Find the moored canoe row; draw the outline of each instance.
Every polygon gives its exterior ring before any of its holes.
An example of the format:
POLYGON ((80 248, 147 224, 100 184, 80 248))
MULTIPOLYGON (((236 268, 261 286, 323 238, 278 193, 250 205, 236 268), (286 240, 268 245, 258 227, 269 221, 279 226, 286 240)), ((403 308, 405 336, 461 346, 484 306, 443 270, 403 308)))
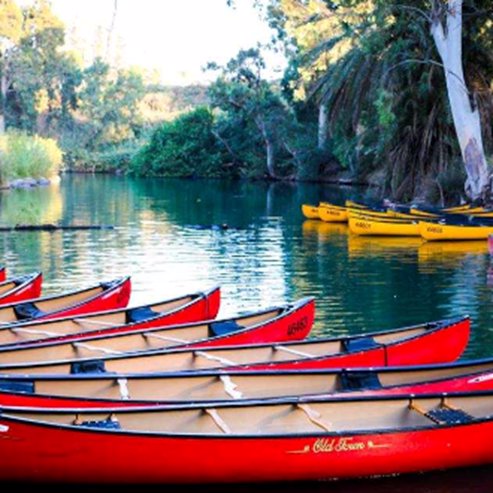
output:
POLYGON ((6 316, 23 304, 34 307, 39 318, 14 319, 0 329, 0 481, 115 482, 188 482, 298 480, 328 479, 409 472, 493 461, 493 453, 483 454, 493 429, 493 369, 493 361, 452 363, 462 356, 470 336, 470 318, 460 317, 389 330, 339 337, 306 339, 316 316, 314 299, 310 297, 280 306, 254 311, 228 319, 216 319, 220 302, 219 287, 150 305, 126 308, 130 295, 130 278, 125 278, 84 290, 0 306, 6 316), (471 455, 466 454, 464 434, 473 430, 475 442, 471 455), (221 465, 211 468, 210 454, 221 465))
POLYGON ((309 206, 303 203, 302 208, 304 216, 311 219, 320 219, 326 222, 347 222, 351 232, 358 235, 385 236, 419 236, 428 241, 473 240, 486 239, 493 234, 493 211, 479 207, 466 206, 444 209, 421 208, 409 206, 372 206, 346 201, 345 206, 334 205, 326 202, 320 202, 318 206, 309 206))

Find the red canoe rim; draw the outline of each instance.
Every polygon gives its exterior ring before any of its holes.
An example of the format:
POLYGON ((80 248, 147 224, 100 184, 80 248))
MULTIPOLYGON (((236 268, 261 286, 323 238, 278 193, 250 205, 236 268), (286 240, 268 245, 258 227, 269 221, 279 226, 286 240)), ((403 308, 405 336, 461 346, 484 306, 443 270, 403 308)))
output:
MULTIPOLYGON (((109 414, 113 412, 119 414, 127 414, 143 412, 152 413, 197 409, 204 409, 211 406, 210 402, 201 403, 192 402, 186 403, 124 407, 78 408, 45 408, 17 406, 0 406, 0 420, 6 422, 22 422, 47 427, 53 427, 74 430, 85 433, 96 433, 141 436, 199 438, 203 439, 212 438, 222 438, 226 439, 247 438, 255 439, 266 438, 286 438, 332 436, 344 434, 347 430, 323 431, 306 433, 286 433, 281 435, 271 434, 225 434, 220 432, 203 434, 193 433, 180 434, 180 433, 122 430, 116 430, 69 425, 61 423, 51 423, 31 418, 20 418, 8 415, 9 412, 21 414, 76 414, 82 417, 86 414, 92 415, 96 413, 109 414)), ((342 403, 400 401, 431 398, 443 399, 457 397, 472 397, 493 396, 493 390, 472 392, 436 392, 417 395, 413 393, 394 395, 368 396, 364 395, 344 396, 335 398, 320 396, 284 397, 249 399, 223 402, 216 401, 212 404, 215 410, 219 410, 223 408, 248 407, 259 407, 276 405, 328 403, 333 404, 342 403)), ((485 422, 493 421, 493 413, 484 418, 476 418, 466 423, 453 423, 443 424, 438 427, 436 423, 431 422, 422 426, 410 426, 399 428, 353 429, 349 432, 353 435, 381 434, 433 429, 443 429, 475 425, 485 422)))
POLYGON ((16 284, 12 289, 0 296, 0 308, 4 305, 10 304, 9 302, 5 303, 1 303, 4 299, 16 294, 21 291, 31 286, 38 288, 41 292, 42 274, 40 271, 28 274, 27 274, 13 278, 10 278, 0 282, 0 286, 12 283, 16 284))
MULTIPOLYGON (((216 286, 211 289, 188 294, 169 299, 159 301, 148 304, 128 307, 111 309, 107 310, 94 311, 84 314, 91 317, 96 317, 99 315, 109 315, 136 309, 144 308, 167 303, 171 303, 182 298, 191 297, 195 298, 190 303, 165 312, 166 315, 170 314, 174 314, 187 309, 191 305, 202 299, 206 300, 211 306, 209 310, 213 312, 219 310, 220 296, 220 287, 216 286), (209 300, 217 295, 217 299, 209 300)), ((16 323, 16 327, 21 325, 28 326, 41 324, 57 323, 79 317, 79 315, 70 315, 72 316, 60 317, 56 319, 39 320, 35 319, 16 323)), ((139 322, 132 322, 124 325, 129 327, 140 323, 139 322)), ((98 332, 105 329, 96 329, 98 330, 84 332, 84 334, 92 332, 98 332)), ((98 286, 81 290, 82 291, 93 289, 98 286)), ((68 293, 75 294, 77 291, 68 293)), ((41 300, 49 299, 44 297, 41 300)), ((0 330, 5 329, 0 326, 0 330)), ((4 327, 7 331, 8 327, 4 327)), ((129 277, 124 279, 131 279, 129 277)))
MULTIPOLYGON (((468 379, 487 374, 493 375, 493 358, 448 363, 392 367, 374 367, 313 369, 249 370, 243 371, 223 369, 219 370, 197 370, 192 373, 158 372, 146 374, 140 373, 98 374, 75 374, 71 375, 55 374, 25 375, 10 375, 0 376, 0 401, 2 396, 12 396, 46 402, 52 401, 73 403, 67 409, 77 409, 81 400, 87 403, 95 403, 87 406, 97 410, 99 404, 106 409, 113 405, 116 410, 126 406, 139 407, 156 406, 167 407, 180 405, 180 400, 175 400, 170 402, 147 399, 131 399, 123 401, 115 398, 104 398, 68 395, 30 393, 25 391, 2 389, 2 384, 22 383, 35 385, 39 382, 62 381, 69 382, 106 380, 110 382, 121 379, 126 379, 135 381, 168 378, 179 378, 190 379, 208 377, 234 377, 294 375, 298 376, 325 375, 335 375, 356 373, 379 374, 405 372, 412 373, 429 370, 439 370, 454 369, 462 367, 477 367, 484 363, 490 370, 477 370, 450 376, 439 377, 431 381, 409 381, 401 384, 391 385, 383 387, 384 391, 402 387, 417 386, 417 391, 405 390, 398 394, 388 394, 377 391, 366 394, 369 398, 387 395, 396 397, 414 393, 419 397, 437 393, 437 391, 422 391, 418 388, 429 383, 438 384, 458 379, 468 379)), ((304 399, 326 396, 332 400, 345 400, 358 396, 358 392, 346 391, 341 392, 304 395, 299 398, 304 399)), ((200 400, 200 404, 220 402, 228 403, 234 400, 200 400)), ((484 390, 464 390, 464 394, 488 392, 485 388, 484 390)), ((19 404, 15 405, 7 404, 2 407, 34 407, 31 405, 19 404)), ((455 391, 443 391, 443 396, 459 392, 455 391)), ((293 395, 273 398, 274 399, 295 397, 293 395)), ((269 399, 265 398, 254 399, 260 400, 269 399)), ((360 397, 365 395, 359 392, 360 397)))
POLYGON ((9 382, 56 381, 65 380, 69 381, 108 380, 122 379, 149 380, 160 378, 172 378, 181 377, 186 378, 214 376, 238 376, 285 375, 338 374, 342 372, 386 373, 419 371, 424 370, 457 369, 463 367, 493 364, 493 357, 470 360, 464 360, 445 363, 390 366, 324 368, 308 369, 304 368, 298 369, 257 369, 237 370, 236 367, 212 369, 199 369, 192 372, 178 372, 172 371, 145 373, 90 373, 68 374, 0 374, 0 383, 9 382))
MULTIPOLYGON (((393 329, 386 331, 369 333, 368 335, 381 335, 423 327, 430 327, 428 332, 410 337, 402 341, 396 341, 388 344, 384 344, 376 347, 383 348, 391 348, 406 343, 424 338, 441 331, 446 331, 459 326, 464 326, 469 333, 470 327, 470 316, 465 316, 420 324, 399 329, 393 329)), ((171 347, 172 348, 125 353, 107 358, 87 358, 86 361, 113 359, 126 359, 130 360, 134 358, 158 356, 161 354, 173 354, 191 352, 197 350, 193 348, 171 347)), ((260 343, 230 346, 216 346, 201 349, 201 351, 209 351, 239 349, 243 348, 270 347, 280 343, 260 343)), ((303 345, 321 342, 338 341, 342 339, 355 339, 368 336, 359 334, 353 337, 331 338, 297 341, 286 341, 282 343, 283 346, 296 345, 303 345)), ((8 368, 26 368, 26 373, 29 373, 28 368, 34 366, 38 367, 49 366, 65 363, 70 360, 54 360, 54 361, 31 363, 33 362, 8 364, 8 368)), ((232 368, 236 368, 240 370, 259 364, 265 364, 254 361, 246 363, 232 365, 232 368)), ((368 350, 364 349, 352 352, 340 353, 338 354, 351 355, 364 353, 374 350, 374 347, 368 350)), ((310 358, 310 362, 315 362, 326 359, 326 355, 310 358)), ((288 363, 295 365, 300 361, 304 361, 305 359, 292 360, 288 363)), ((0 371, 3 369, 0 364, 0 371)))
MULTIPOLYGON (((83 300, 79 302, 51 312, 46 312, 46 315, 50 315, 65 311, 69 309, 71 310, 85 305, 90 302, 122 288, 130 289, 131 285, 131 279, 129 275, 125 277, 119 278, 106 282, 102 282, 90 287, 59 294, 50 295, 39 298, 32 298, 17 302, 0 305, 0 310, 6 308, 10 307, 14 308, 15 306, 30 302, 35 304, 41 302, 58 299, 92 290, 99 287, 102 288, 102 292, 96 294, 90 298, 83 300)), ((29 319, 29 322, 41 321, 41 319, 29 319)), ((9 325, 24 323, 22 322, 13 322, 9 325)))
MULTIPOLYGON (((281 313, 276 317, 270 320, 252 325, 242 330, 235 331, 232 335, 243 334, 283 320, 284 318, 292 316, 296 312, 307 308, 314 312, 314 297, 306 297, 293 303, 267 308, 257 312, 244 313, 238 316, 219 320, 207 320, 188 323, 142 328, 131 332, 113 333, 108 334, 98 333, 89 340, 96 340, 110 338, 126 337, 130 335, 145 333, 161 330, 172 330, 205 325, 211 322, 223 322, 240 318, 260 315, 263 313, 275 310, 281 310, 281 313)), ((53 347, 75 341, 76 337, 71 337, 70 339, 44 342, 42 339, 39 343, 29 344, 0 346, 0 357, 2 352, 27 350, 32 348, 53 347)), ((187 350, 187 346, 199 344, 205 342, 227 339, 231 334, 227 334, 214 337, 195 340, 185 345, 173 346, 166 351, 176 348, 187 350)), ((267 343, 260 343, 251 345, 253 346, 271 345, 267 343)), ((214 349, 222 347, 231 347, 228 345, 223 346, 213 346, 214 349)), ((52 322, 59 322, 63 319, 57 319, 52 322)), ((214 288, 211 292, 215 292, 218 288, 214 288)), ((148 351, 138 353, 141 355, 148 351)), ((157 349, 151 349, 154 353, 157 349)), ((0 379, 3 378, 0 374, 0 379)))

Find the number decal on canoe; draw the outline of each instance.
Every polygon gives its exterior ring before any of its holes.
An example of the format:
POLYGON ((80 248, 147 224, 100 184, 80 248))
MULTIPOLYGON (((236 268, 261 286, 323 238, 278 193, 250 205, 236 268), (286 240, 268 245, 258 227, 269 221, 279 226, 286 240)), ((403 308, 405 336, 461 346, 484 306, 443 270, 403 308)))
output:
POLYGON ((299 320, 289 325, 287 330, 287 334, 291 336, 298 332, 305 330, 307 326, 308 322, 306 315, 299 320))

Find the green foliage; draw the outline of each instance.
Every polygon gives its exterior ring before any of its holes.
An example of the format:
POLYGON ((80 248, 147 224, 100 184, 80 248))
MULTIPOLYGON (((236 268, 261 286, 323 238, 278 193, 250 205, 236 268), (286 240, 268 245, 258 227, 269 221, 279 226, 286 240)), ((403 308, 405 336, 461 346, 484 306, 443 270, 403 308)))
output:
POLYGON ((138 102, 142 99, 145 93, 143 80, 140 74, 131 70, 122 70, 112 73, 110 66, 98 58, 94 63, 83 72, 83 82, 82 87, 78 94, 81 133, 83 146, 93 150, 104 144, 120 142, 135 137, 140 127, 138 102))
POLYGON ((157 176, 194 177, 216 177, 224 174, 221 152, 213 133, 213 116, 210 111, 205 108, 200 108, 176 118, 173 122, 165 123, 155 130, 149 142, 136 156, 132 163, 131 169, 135 174, 157 176))
POLYGON ((59 172, 62 162, 62 153, 55 141, 51 139, 42 138, 38 136, 30 136, 26 134, 18 132, 10 132, 0 136, 0 171, 1 181, 5 183, 12 179, 32 177, 32 178, 51 177, 55 175, 59 172))

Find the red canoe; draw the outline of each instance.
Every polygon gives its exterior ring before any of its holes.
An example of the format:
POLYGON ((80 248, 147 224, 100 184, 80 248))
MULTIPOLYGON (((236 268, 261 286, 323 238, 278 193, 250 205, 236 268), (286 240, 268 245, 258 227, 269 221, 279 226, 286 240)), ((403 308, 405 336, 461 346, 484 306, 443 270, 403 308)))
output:
POLYGON ((77 315, 97 311, 124 307, 128 304, 131 288, 130 277, 125 277, 84 289, 63 294, 31 299, 4 305, 0 305, 0 319, 3 324, 14 323, 36 319, 49 319, 77 315))
POLYGON ((493 392, 481 394, 464 394, 346 399, 342 400, 302 399, 283 399, 221 404, 190 405, 164 409, 160 408, 107 410, 56 410, 1 408, 0 420, 0 481, 90 483, 198 483, 318 480, 390 475, 493 463, 493 392))
POLYGON ((0 327, 0 349, 7 347, 33 346, 39 344, 44 344, 89 338, 105 335, 135 331, 152 327, 159 327, 216 318, 220 304, 220 288, 216 287, 207 291, 194 293, 153 304, 92 313, 82 316, 75 316, 15 324, 15 327, 0 327))
POLYGON ((30 274, 13 278, 0 282, 0 305, 8 304, 39 297, 41 295, 42 283, 42 274, 39 272, 30 274))
POLYGON ((313 324, 315 308, 313 298, 305 298, 297 302, 246 314, 231 319, 221 320, 211 320, 167 327, 151 327, 130 332, 116 333, 78 340, 73 338, 69 341, 61 341, 43 344, 8 346, 0 348, 0 369, 18 363, 55 362, 63 360, 73 365, 81 364, 94 356, 108 357, 139 352, 162 350, 172 347, 203 348, 207 347, 265 342, 297 340, 307 336, 313 324))
POLYGON ((0 282, 2 282, 6 280, 6 267, 2 265, 1 267, 0 265, 0 282))
POLYGON ((314 369, 323 368, 409 365, 448 362, 459 358, 467 345, 470 329, 470 321, 468 317, 464 317, 387 331, 340 338, 319 339, 297 342, 291 342, 212 347, 200 349, 190 349, 156 350, 117 355, 106 355, 77 362, 65 361, 0 364, 0 373, 24 374, 57 373, 63 374, 115 372, 122 373, 145 373, 163 371, 186 371, 228 367, 232 369, 245 370, 280 369, 314 369))
POLYGON ((466 361, 447 364, 400 367, 315 370, 253 371, 212 371, 172 373, 92 375, 46 375, 18 376, 6 375, 0 378, 0 406, 80 408, 95 408, 155 405, 183 405, 188 403, 223 402, 247 399, 299 397, 313 396, 338 398, 360 395, 370 396, 461 392, 493 391, 493 358, 486 360, 466 361))

